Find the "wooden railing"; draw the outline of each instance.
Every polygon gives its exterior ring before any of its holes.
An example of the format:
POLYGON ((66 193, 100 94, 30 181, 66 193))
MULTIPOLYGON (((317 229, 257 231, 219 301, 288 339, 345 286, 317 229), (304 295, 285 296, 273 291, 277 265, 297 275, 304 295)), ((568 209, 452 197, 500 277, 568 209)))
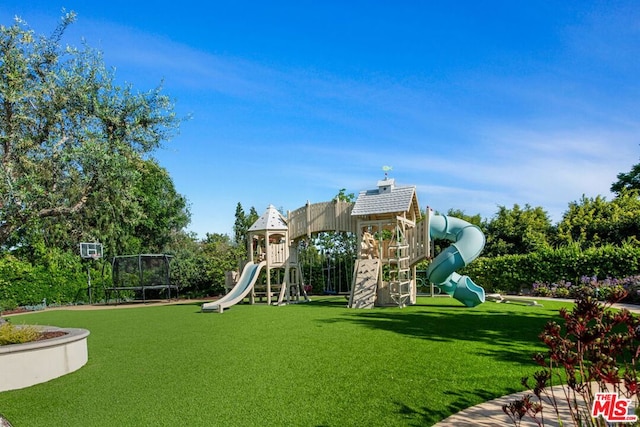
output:
POLYGON ((286 262, 286 256, 287 252, 286 243, 273 243, 269 245, 269 258, 271 266, 275 266, 284 265, 286 262))
POLYGON ((294 240, 320 232, 326 231, 345 232, 357 232, 357 219, 351 216, 354 203, 337 201, 326 202, 311 204, 309 202, 304 206, 288 213, 289 238, 294 240))
POLYGON ((416 223, 415 227, 407 229, 406 236, 408 241, 410 264, 413 265, 423 260, 431 257, 428 215, 423 221, 416 223))

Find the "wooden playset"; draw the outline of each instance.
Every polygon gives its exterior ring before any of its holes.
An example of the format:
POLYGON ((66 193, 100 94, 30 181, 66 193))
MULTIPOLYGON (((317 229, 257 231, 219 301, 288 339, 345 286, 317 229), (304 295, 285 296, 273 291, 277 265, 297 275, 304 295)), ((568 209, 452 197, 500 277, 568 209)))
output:
POLYGON ((478 227, 457 218, 435 215, 427 208, 427 215, 423 217, 418 203, 415 186, 395 186, 395 179, 386 178, 377 182, 377 188, 360 192, 354 204, 338 200, 305 205, 284 216, 272 206, 250 227, 248 233, 249 261, 229 294, 217 301, 203 304, 203 311, 221 311, 245 298, 249 298, 252 304, 256 298, 264 298, 268 304, 283 304, 309 300, 304 288, 297 250, 298 242, 321 232, 345 232, 358 235, 359 256, 356 260, 348 303, 349 308, 367 308, 391 305, 403 307, 416 302, 416 265, 421 261, 432 258, 432 238, 446 239, 454 242, 432 261, 426 276, 443 291, 470 307, 484 302, 484 291, 467 277, 454 272, 477 257, 484 246, 484 236, 478 227), (284 273, 279 283, 273 283, 271 269, 284 269, 284 273), (267 272, 264 285, 259 289, 255 286, 262 268, 267 272))

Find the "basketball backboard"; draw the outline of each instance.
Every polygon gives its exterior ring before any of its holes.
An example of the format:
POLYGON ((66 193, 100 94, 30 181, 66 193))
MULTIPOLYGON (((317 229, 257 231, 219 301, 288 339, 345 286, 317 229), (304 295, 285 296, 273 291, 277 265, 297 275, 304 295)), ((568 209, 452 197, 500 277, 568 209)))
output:
POLYGON ((101 243, 80 243, 80 254, 83 259, 95 259, 102 258, 103 252, 103 248, 101 243))

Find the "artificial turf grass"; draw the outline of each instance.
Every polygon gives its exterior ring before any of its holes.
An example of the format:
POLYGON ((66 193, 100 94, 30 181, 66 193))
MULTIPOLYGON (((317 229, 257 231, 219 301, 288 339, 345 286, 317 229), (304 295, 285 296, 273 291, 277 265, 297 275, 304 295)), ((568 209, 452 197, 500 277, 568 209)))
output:
POLYGON ((299 425, 303 426, 388 425, 430 425, 463 408, 521 389, 519 379, 537 369, 529 356, 542 348, 536 337, 548 320, 557 318, 557 309, 567 304, 545 301, 545 307, 488 303, 469 309, 446 298, 420 298, 418 305, 405 308, 346 309, 343 297, 317 298, 311 303, 279 307, 239 305, 223 313, 201 313, 197 304, 96 311, 48 311, 19 317, 21 322, 89 328, 89 364, 73 374, 27 389, 0 393, 0 411, 17 426, 62 425, 299 425))

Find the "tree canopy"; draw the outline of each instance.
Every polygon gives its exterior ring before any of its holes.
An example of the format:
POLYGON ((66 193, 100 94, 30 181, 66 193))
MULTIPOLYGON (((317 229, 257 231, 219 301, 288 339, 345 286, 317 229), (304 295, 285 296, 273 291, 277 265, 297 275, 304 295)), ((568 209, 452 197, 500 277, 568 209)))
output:
POLYGON ((44 239, 45 243, 61 247, 74 246, 80 241, 104 240, 114 252, 136 246, 160 247, 167 236, 157 236, 184 227, 189 221, 186 200, 175 192, 172 181, 164 169, 150 159, 151 153, 174 134, 179 125, 172 101, 157 88, 143 93, 134 91, 131 85, 117 85, 113 72, 107 69, 100 53, 86 46, 79 48, 60 46, 65 29, 76 19, 73 12, 65 15, 51 36, 38 36, 18 17, 11 27, 0 26, 0 200, 0 247, 6 248, 30 243, 34 239, 44 239))
POLYGON ((561 243, 578 243, 582 248, 593 247, 608 244, 618 245, 624 242, 633 242, 637 243, 640 236, 640 200, 636 191, 628 191, 622 187, 620 195, 609 202, 600 195, 594 198, 582 197, 579 201, 571 202, 567 211, 558 225, 558 238, 561 243))
POLYGON ((617 181, 612 184, 610 189, 613 193, 620 194, 623 189, 630 190, 640 190, 640 163, 639 163, 632 166, 632 169, 628 172, 622 172, 617 175, 617 181))
POLYGON ((486 244, 483 254, 485 256, 497 256, 511 254, 523 254, 543 248, 548 247, 550 238, 553 228, 548 215, 541 207, 532 207, 527 204, 522 208, 515 203, 512 209, 499 205, 499 209, 494 217, 483 225, 486 236, 486 244))

